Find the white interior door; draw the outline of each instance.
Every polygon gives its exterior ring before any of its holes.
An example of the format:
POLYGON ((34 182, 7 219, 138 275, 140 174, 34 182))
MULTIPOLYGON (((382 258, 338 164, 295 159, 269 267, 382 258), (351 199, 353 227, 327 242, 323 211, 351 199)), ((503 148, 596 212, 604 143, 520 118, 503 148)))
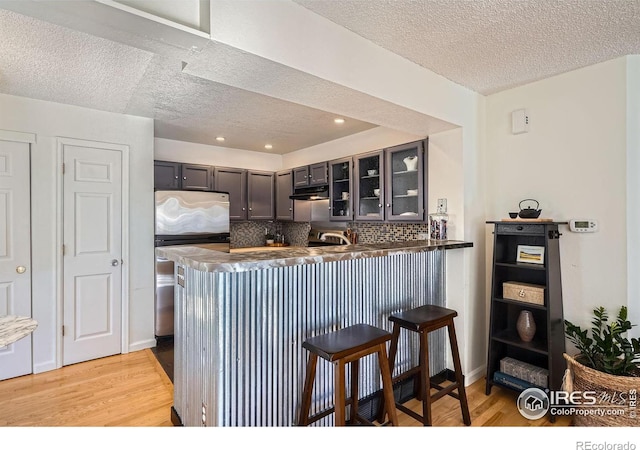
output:
POLYGON ((63 189, 64 296, 63 365, 71 364, 120 353, 121 349, 122 327, 122 152, 97 143, 80 142, 63 143, 64 178, 63 189))
MULTIPOLYGON (((0 315, 14 315, 31 317, 30 208, 30 160, 29 155, 30 147, 28 143, 0 141, 0 315)), ((32 356, 31 335, 0 349, 0 380, 32 373, 32 356)))

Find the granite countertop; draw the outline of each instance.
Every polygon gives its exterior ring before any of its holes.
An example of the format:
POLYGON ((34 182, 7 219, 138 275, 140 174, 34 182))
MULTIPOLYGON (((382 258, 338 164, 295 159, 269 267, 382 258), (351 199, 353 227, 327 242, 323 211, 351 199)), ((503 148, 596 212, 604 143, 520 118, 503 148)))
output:
POLYGON ((0 316, 0 347, 3 347, 15 342, 33 332, 37 327, 37 322, 33 318, 13 315, 9 315, 5 316, 0 316))
POLYGON ((363 258, 378 257, 396 254, 464 248, 474 246, 471 242, 448 240, 443 241, 427 240, 411 241, 368 244, 342 245, 318 247, 293 247, 275 252, 268 250, 237 253, 228 253, 211 250, 206 244, 190 246, 169 246, 156 248, 156 255, 197 270, 208 272, 240 272, 277 267, 320 263, 363 258))

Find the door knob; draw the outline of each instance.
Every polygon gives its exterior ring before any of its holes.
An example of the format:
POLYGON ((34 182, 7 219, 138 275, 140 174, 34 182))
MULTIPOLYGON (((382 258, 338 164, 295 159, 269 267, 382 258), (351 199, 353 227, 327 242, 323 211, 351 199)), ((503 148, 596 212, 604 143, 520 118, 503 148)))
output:
POLYGON ((117 259, 113 259, 111 262, 111 265, 114 266, 114 267, 119 265, 119 261, 117 259))
POLYGON ((18 274, 22 274, 26 272, 26 267, 22 266, 18 266, 17 268, 16 266, 16 271, 18 274))

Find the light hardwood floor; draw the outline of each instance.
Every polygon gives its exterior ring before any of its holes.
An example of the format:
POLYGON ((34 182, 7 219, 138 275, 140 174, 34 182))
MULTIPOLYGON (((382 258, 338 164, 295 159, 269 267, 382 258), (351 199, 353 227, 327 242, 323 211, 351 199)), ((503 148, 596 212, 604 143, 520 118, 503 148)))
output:
MULTIPOLYGON (((170 418, 173 390, 171 382, 151 351, 146 350, 95 360, 36 375, 29 375, 0 382, 0 426, 20 427, 25 426, 53 427, 66 426, 78 426, 163 427, 172 426, 170 418)), ((529 422, 518 413, 515 403, 515 393, 494 386, 491 396, 486 396, 484 392, 484 380, 480 379, 466 389, 473 426, 483 427, 508 426, 566 426, 570 424, 570 418, 558 418, 554 424, 545 419, 529 422)), ((433 404, 434 426, 463 426, 458 401, 450 397, 446 397, 433 404)), ((421 423, 398 411, 401 426, 421 426, 421 423)), ((421 406, 417 400, 411 400, 407 404, 419 412, 421 406)))

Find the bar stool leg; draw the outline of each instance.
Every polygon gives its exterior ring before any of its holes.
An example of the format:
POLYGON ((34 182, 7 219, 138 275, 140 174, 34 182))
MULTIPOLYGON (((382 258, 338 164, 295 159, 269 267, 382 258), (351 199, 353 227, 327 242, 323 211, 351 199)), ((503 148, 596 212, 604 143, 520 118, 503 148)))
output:
POLYGON ((423 413, 423 426, 432 426, 432 419, 431 408, 432 398, 430 392, 430 380, 429 359, 428 336, 428 332, 425 330, 419 333, 420 339, 420 349, 419 364, 421 369, 420 378, 420 391, 422 399, 423 413))
POLYGON ((458 386, 458 391, 462 412, 464 424, 468 426, 471 425, 471 420, 467 400, 463 374, 459 354, 456 335, 453 320, 452 318, 450 322, 447 326, 452 353, 456 377, 456 381, 458 386))
POLYGON ((298 424, 302 426, 307 426, 309 422, 309 414, 310 408, 317 363, 317 355, 313 353, 310 353, 308 359, 302 398, 302 402, 299 417, 298 424))
POLYGON ((398 426, 398 420, 395 406, 395 402, 390 365, 386 353, 386 347, 384 343, 380 345, 378 353, 379 363, 383 387, 384 401, 391 422, 393 426, 398 426))
POLYGON ((358 414, 358 404, 359 390, 358 386, 359 372, 359 360, 355 360, 350 363, 351 369, 351 404, 350 417, 349 424, 356 424, 358 420, 357 416, 358 414))
MULTIPOLYGON (((390 377, 393 375, 396 356, 397 352, 399 336, 400 332, 400 327, 394 322, 392 332, 392 337, 390 343, 389 349, 388 366, 390 377)), ((377 418, 378 422, 383 423, 385 418, 387 406, 386 405, 386 397, 385 401, 381 401, 378 410, 377 418)), ((394 401, 394 410, 395 408, 395 399, 394 401)))
POLYGON ((343 360, 339 360, 335 363, 334 396, 335 426, 346 426, 345 413, 346 404, 345 399, 345 363, 343 360))

